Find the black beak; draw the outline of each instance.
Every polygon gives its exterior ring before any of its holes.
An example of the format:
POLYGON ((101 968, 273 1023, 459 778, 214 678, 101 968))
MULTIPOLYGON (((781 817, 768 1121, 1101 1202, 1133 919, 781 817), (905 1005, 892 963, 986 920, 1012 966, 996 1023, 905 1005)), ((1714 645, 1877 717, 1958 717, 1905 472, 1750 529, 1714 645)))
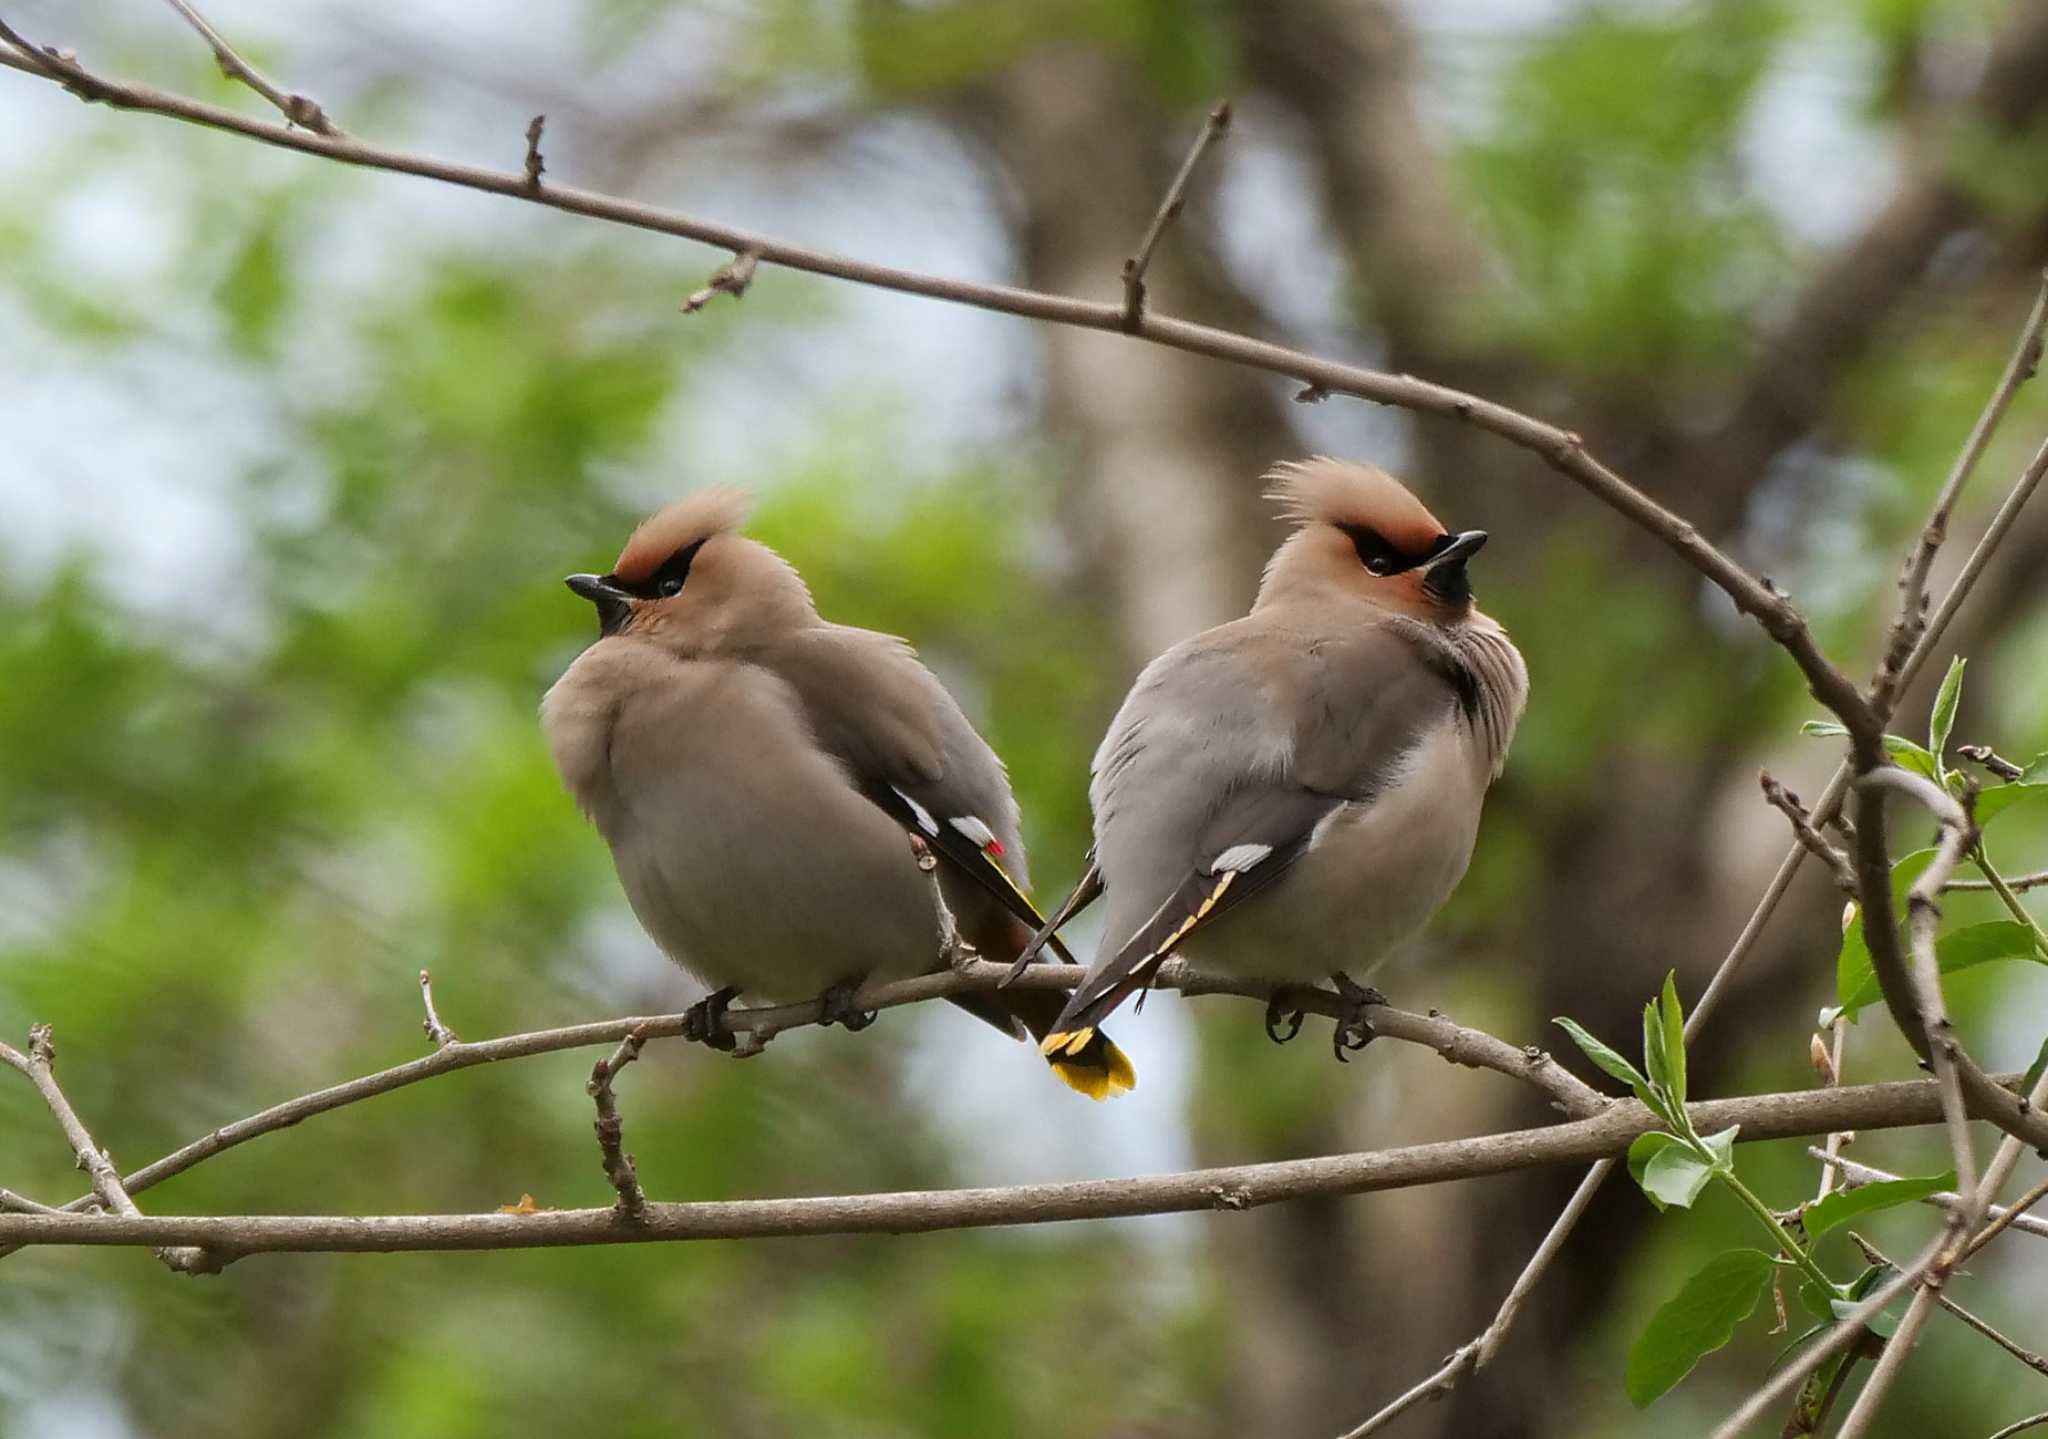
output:
POLYGON ((607 577, 590 574, 575 574, 565 578, 565 584, 576 594, 592 602, 598 611, 602 636, 614 635, 625 626, 630 616, 630 596, 607 577))
POLYGON ((1424 564, 1423 591, 1446 605, 1461 606, 1470 602, 1472 593, 1465 567, 1467 560, 1487 543, 1488 533, 1481 530, 1472 530, 1457 534, 1424 564))

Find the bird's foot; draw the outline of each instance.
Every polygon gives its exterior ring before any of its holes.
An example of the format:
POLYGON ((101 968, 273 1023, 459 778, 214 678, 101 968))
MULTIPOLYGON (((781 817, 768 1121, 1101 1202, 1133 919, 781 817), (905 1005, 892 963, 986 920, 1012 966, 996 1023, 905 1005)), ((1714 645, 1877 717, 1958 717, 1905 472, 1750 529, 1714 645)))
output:
POLYGON ((1290 1008, 1284 1001, 1287 991, 1277 988, 1269 999, 1265 1017, 1265 1033, 1274 1044, 1286 1044, 1298 1035, 1304 1021, 1304 1012, 1298 1008, 1290 1008))
POLYGON ((867 1027, 876 1020, 877 1012, 863 1011, 855 1001, 861 982, 855 978, 833 985, 820 995, 821 1013, 819 1021, 821 1026, 839 1024, 850 1032, 856 1032, 867 1027))
POLYGON ((684 1039, 700 1042, 722 1052, 734 1052, 737 1042, 735 1036, 725 1025, 725 1014, 731 1002, 740 992, 738 986, 726 986, 713 992, 686 1011, 683 1033, 684 1039))
POLYGON ((1374 1038, 1376 1033, 1365 1012, 1370 1007, 1387 1005, 1386 997, 1374 987, 1358 985, 1341 971, 1331 976, 1340 996, 1348 1006, 1348 1013, 1334 1024, 1332 1041, 1334 1057, 1340 1062, 1348 1063, 1348 1055, 1363 1049, 1374 1038))

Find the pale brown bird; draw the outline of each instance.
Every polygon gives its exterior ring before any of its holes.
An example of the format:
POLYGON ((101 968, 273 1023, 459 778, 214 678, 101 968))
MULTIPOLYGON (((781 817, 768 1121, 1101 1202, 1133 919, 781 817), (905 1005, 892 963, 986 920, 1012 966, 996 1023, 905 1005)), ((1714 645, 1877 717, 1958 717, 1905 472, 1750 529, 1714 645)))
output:
MULTIPOLYGON (((709 490, 668 506, 636 529, 609 575, 573 574, 565 583, 598 608, 601 635, 547 692, 542 722, 564 784, 609 844, 626 896, 644 928, 667 955, 717 990, 697 1011, 694 1029, 729 1049, 719 1018, 735 994, 775 1004, 826 996, 829 1018, 860 1027, 850 996, 863 980, 925 974, 946 964, 946 906, 961 938, 987 958, 1015 958, 1040 921, 1029 900, 1017 808, 1000 761, 904 640, 822 620, 800 575, 773 550, 738 533, 748 502, 736 491, 709 490), (935 874, 924 871, 912 835, 938 860, 935 874)), ((1066 1044, 1054 1062, 1070 1086, 1101 1099, 1136 1082, 1125 1055, 1100 1034, 1066 1044)), ((954 1001, 1012 1036, 1045 1036, 1065 996, 1011 992, 954 1001)))
MULTIPOLYGON (((1041 1047, 1054 1063, 1091 1045, 1098 1025, 1179 949, 1196 969, 1283 986, 1333 978, 1361 1007, 1380 998, 1353 981, 1418 932, 1462 879, 1474 846, 1484 794, 1501 771, 1527 695, 1527 669, 1500 624, 1474 607, 1465 565, 1488 538, 1482 530, 1451 533, 1399 482, 1375 467, 1319 458, 1275 468, 1271 493, 1298 526, 1271 558, 1251 614, 1182 642, 1147 665, 1115 717, 1092 763, 1096 863, 1054 922, 1106 891, 1108 914, 1096 960, 1041 1047)), ((1337 1030, 1338 1055, 1371 1037, 1362 1019, 1337 1030)))

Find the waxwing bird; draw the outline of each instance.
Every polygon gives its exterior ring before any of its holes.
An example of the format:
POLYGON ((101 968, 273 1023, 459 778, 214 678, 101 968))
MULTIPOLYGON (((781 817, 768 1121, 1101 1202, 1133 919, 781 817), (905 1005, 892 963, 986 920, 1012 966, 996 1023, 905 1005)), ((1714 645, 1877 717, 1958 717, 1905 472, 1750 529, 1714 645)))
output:
MULTIPOLYGON (((771 549, 738 533, 748 502, 735 491, 707 490, 665 508, 637 528, 610 574, 568 576, 567 585, 597 607, 601 633, 544 696, 541 722, 566 787, 609 845, 629 904, 663 952, 717 990, 693 1015, 693 1030, 725 1049, 733 1045, 718 1020, 736 993, 772 1004, 826 997, 828 1020, 864 1024, 849 1002, 859 982, 927 973, 946 964, 951 930, 986 957, 1014 959, 1040 922, 1023 889, 1028 880, 1016 806, 1001 762, 904 640, 822 620, 799 573, 771 549)), ((1101 1034, 1065 1043, 1054 1065, 1073 1088, 1102 1099, 1136 1083, 1127 1058, 1101 1034)), ((1044 991, 962 996, 954 1001, 1015 1037, 1047 1035, 1066 996, 1044 991)))
MULTIPOLYGON (((1178 644, 1144 668, 1106 733, 1091 766, 1096 864, 1059 915, 1070 915, 1096 888, 1107 895, 1107 917, 1097 957, 1041 1046, 1052 1062, 1089 1045, 1098 1025, 1178 950, 1195 969, 1283 986, 1332 978, 1361 1008, 1379 997, 1352 982, 1425 925, 1462 878, 1473 848, 1485 791, 1499 774, 1528 693, 1525 664, 1499 624, 1474 607, 1465 566, 1488 537, 1483 531, 1448 532, 1401 483, 1371 467, 1319 458, 1274 469, 1270 494, 1298 526, 1270 559, 1251 613, 1178 644)), ((1337 1030, 1337 1055, 1371 1037, 1362 1016, 1337 1030)))

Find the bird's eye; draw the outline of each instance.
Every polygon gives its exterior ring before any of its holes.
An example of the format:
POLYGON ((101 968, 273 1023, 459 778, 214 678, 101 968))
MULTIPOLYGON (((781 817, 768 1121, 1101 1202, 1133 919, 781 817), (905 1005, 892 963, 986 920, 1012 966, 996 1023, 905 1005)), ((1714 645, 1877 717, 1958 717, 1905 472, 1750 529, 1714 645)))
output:
POLYGON ((672 597, 680 593, 684 583, 681 577, 671 576, 662 580, 659 586, 659 593, 663 598, 672 597))
POLYGON ((1374 557, 1366 562, 1365 568, 1371 573, 1377 576, 1385 576, 1390 572, 1391 564, 1387 559, 1380 557, 1374 557))

